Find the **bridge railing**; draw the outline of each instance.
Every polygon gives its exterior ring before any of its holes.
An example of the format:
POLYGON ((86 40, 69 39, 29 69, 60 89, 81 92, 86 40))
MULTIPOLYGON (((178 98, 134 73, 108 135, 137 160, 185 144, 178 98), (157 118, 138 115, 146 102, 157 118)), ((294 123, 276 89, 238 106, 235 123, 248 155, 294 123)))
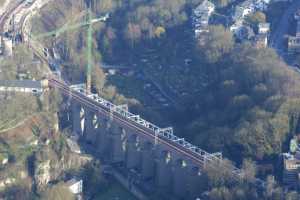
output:
MULTIPOLYGON (((84 84, 74 85, 70 86, 71 89, 84 95, 100 104, 111 112, 111 114, 117 113, 127 119, 127 120, 142 126, 151 131, 155 137, 163 138, 173 143, 175 143, 187 151, 191 153, 195 156, 197 156, 203 167, 206 165, 213 165, 217 163, 221 164, 223 160, 222 157, 216 154, 209 153, 194 145, 188 142, 183 138, 181 138, 173 134, 173 128, 171 127, 165 128, 161 128, 154 124, 142 118, 138 115, 132 113, 128 111, 128 109, 123 106, 118 106, 102 98, 96 94, 87 94, 84 84)), ((229 166, 232 170, 233 175, 237 178, 241 178, 242 175, 241 170, 233 166, 229 166)), ((227 166, 222 166, 225 167, 227 166)))

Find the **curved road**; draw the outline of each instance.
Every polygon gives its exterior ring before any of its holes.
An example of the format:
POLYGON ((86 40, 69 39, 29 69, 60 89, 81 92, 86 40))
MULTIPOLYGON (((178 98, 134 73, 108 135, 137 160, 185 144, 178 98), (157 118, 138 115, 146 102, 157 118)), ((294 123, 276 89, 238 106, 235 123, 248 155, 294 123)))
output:
POLYGON ((2 33, 4 30, 4 26, 6 22, 6 20, 8 20, 11 16, 14 11, 21 7, 23 2, 25 1, 23 0, 19 0, 15 2, 8 5, 6 9, 6 11, 5 9, 0 17, 0 32, 2 33))

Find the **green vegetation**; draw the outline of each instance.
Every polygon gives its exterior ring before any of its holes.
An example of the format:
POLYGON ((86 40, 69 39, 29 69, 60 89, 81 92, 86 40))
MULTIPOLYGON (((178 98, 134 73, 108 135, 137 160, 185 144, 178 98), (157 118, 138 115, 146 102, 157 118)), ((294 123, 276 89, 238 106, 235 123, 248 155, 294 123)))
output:
POLYGON ((55 184, 55 185, 49 188, 45 191, 40 199, 45 200, 74 200, 76 199, 74 195, 70 192, 69 188, 67 188, 67 186, 62 183, 58 183, 60 184, 55 184))
POLYGON ((0 131, 8 128, 12 127, 25 119, 29 116, 39 111, 39 109, 37 105, 37 98, 33 96, 31 96, 20 94, 15 95, 7 94, 2 94, 2 98, 0 100, 1 103, 0 106, 1 111, 0 116, 0 131))
POLYGON ((271 31, 276 27, 279 22, 280 19, 288 5, 288 3, 286 2, 273 2, 268 9, 267 15, 267 21, 271 23, 271 31))
MULTIPOLYGON (((221 151, 245 170, 246 180, 242 182, 233 182, 228 170, 208 170, 203 175, 205 180, 202 186, 203 191, 209 191, 209 199, 252 199, 280 199, 283 195, 282 190, 276 182, 270 176, 267 181, 268 187, 261 195, 251 183, 256 175, 256 166, 250 161, 244 158, 259 161, 271 159, 285 149, 285 142, 296 132, 300 114, 299 96, 300 80, 297 74, 282 62, 273 49, 256 49, 250 43, 236 44, 230 32, 221 26, 211 26, 208 34, 203 35, 196 42, 193 35, 187 20, 191 8, 201 2, 196 0, 146 0, 134 1, 104 0, 99 2, 95 1, 93 9, 94 15, 99 15, 110 11, 113 16, 109 23, 96 25, 93 43, 93 90, 116 102, 121 103, 126 101, 125 97, 117 92, 129 90, 123 93, 129 97, 134 97, 146 103, 149 99, 141 92, 146 81, 142 79, 114 76, 107 81, 103 72, 100 68, 100 60, 110 63, 123 64, 130 66, 137 72, 144 72, 145 76, 154 78, 163 89, 174 93, 173 98, 181 107, 174 106, 173 110, 167 114, 161 113, 174 125, 177 134, 184 137, 210 152, 221 151), (192 60, 189 65, 184 62, 188 59, 192 60), (109 85, 114 82, 117 87, 109 85)), ((68 32, 58 37, 55 41, 65 63, 62 69, 63 73, 72 82, 85 81, 86 57, 86 27, 78 31, 68 32)), ((80 13, 84 10, 83 1, 76 2, 59 0, 57 4, 44 8, 41 13, 41 20, 35 19, 36 30, 43 32, 50 31, 62 26, 68 18, 75 19, 70 22, 83 21, 84 17, 76 18, 75 13, 80 13)), ((247 21, 253 25, 265 21, 274 15, 258 12, 248 17, 247 21)), ((43 42, 49 46, 53 45, 51 38, 43 42)), ((98 177, 94 177, 89 180, 94 184, 98 181, 98 177)), ((226 5, 227 1, 219 1, 220 6, 226 5)), ((98 173, 94 169, 90 172, 98 173)), ((287 195, 293 197, 293 193, 287 195)), ((91 177, 92 173, 86 176, 91 177)))
POLYGON ((104 177, 102 173, 102 167, 101 163, 97 160, 95 160, 91 162, 84 166, 80 172, 80 176, 85 178, 83 180, 84 195, 87 196, 91 197, 91 199, 96 200, 103 200, 101 199, 110 200, 114 200, 118 198, 126 200, 136 200, 136 198, 128 191, 122 186, 114 179, 111 177, 104 177))
POLYGON ((1 71, 0 78, 3 80, 13 80, 18 79, 20 78, 20 74, 26 74, 28 80, 29 79, 36 79, 36 80, 40 79, 44 76, 45 72, 44 67, 43 69, 43 64, 35 59, 33 54, 31 53, 33 52, 28 51, 28 47, 24 44, 23 44, 16 46, 14 49, 14 57, 10 57, 5 59, 6 60, 1 61, 0 66, 1 71))
POLYGON ((101 199, 110 200, 120 199, 125 200, 136 200, 136 198, 131 194, 128 191, 115 181, 114 185, 107 190, 105 191, 100 192, 92 199, 95 200, 103 200, 101 199))
POLYGON ((234 44, 234 40, 232 35, 230 31, 229 30, 225 30, 223 26, 211 26, 209 32, 198 41, 199 49, 201 58, 204 57, 206 62, 211 63, 215 63, 219 61, 229 54, 228 53, 233 49, 234 44))
POLYGON ((247 17, 246 21, 251 25, 255 27, 260 23, 265 23, 266 21, 266 15, 262 12, 258 11, 254 13, 247 17))

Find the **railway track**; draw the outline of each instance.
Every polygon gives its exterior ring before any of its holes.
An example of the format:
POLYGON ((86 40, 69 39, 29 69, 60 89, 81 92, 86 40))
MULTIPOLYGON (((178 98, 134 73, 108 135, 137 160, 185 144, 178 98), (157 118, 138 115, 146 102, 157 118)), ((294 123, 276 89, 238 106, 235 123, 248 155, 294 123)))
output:
POLYGON ((0 31, 1 33, 4 32, 4 27, 6 20, 10 18, 11 14, 14 13, 15 10, 18 9, 23 6, 23 2, 26 0, 20 0, 18 1, 5 11, 0 17, 0 31))
MULTIPOLYGON (((9 8, 4 11, 4 12, 0 17, 0 34, 6 31, 5 29, 5 25, 12 15, 15 14, 17 10, 22 9, 22 8, 24 5, 25 0, 19 0, 13 4, 9 6, 9 8)), ((21 34, 21 38, 25 38, 24 27, 25 21, 30 12, 27 12, 25 15, 21 16, 21 18, 17 25, 17 27, 14 31, 17 33, 21 34)), ((28 43, 28 46, 39 59, 45 63, 49 64, 49 62, 45 56, 30 43, 28 43)))
MULTIPOLYGON (((167 139, 167 138, 159 136, 157 137, 154 132, 152 132, 148 129, 142 126, 129 121, 122 116, 117 113, 113 113, 113 119, 117 122, 121 124, 125 127, 132 129, 137 130, 139 134, 148 138, 154 141, 157 140, 161 144, 167 146, 172 149, 176 152, 184 156, 187 160, 191 161, 195 164, 201 168, 205 168, 205 165, 212 167, 217 167, 218 162, 222 166, 224 170, 233 169, 232 174, 234 179, 239 180, 242 176, 242 172, 238 169, 221 162, 222 160, 213 155, 203 151, 201 154, 191 151, 188 149, 183 147, 177 143, 167 139)), ((49 86, 59 89, 62 93, 68 96, 71 95, 73 99, 77 101, 90 108, 98 113, 103 115, 109 118, 112 114, 110 110, 99 103, 95 101, 83 94, 73 90, 67 85, 63 82, 54 78, 49 79, 49 86)))
MULTIPOLYGON (((171 148, 176 152, 185 156, 189 160, 195 163, 201 168, 205 165, 209 165, 214 168, 217 162, 218 164, 219 159, 213 159, 206 162, 208 158, 206 154, 200 155, 185 148, 183 148, 177 144, 164 138, 155 136, 155 134, 146 129, 127 120, 117 114, 114 114, 114 119, 123 125, 129 128, 133 129, 138 130, 140 134, 153 140, 157 140, 161 143, 171 148)), ((71 91, 70 87, 63 82, 59 80, 55 79, 49 79, 50 86, 59 89, 63 93, 67 95, 71 94, 73 98, 87 106, 106 116, 110 116, 111 112, 99 104, 94 102, 90 99, 83 95, 75 91, 71 91)), ((44 64, 50 65, 50 62, 43 52, 43 45, 37 45, 38 41, 30 41, 30 35, 26 34, 26 19, 30 12, 29 12, 22 16, 19 22, 18 30, 22 37, 23 38, 28 37, 28 47, 44 64)), ((24 0, 20 0, 17 4, 12 6, 12 8, 8 9, 0 18, 0 31, 3 32, 4 28, 6 22, 15 11, 23 6, 24 0)), ((234 179, 239 180, 243 176, 241 171, 237 168, 233 168, 232 174, 234 179)), ((228 166, 224 166, 224 169, 228 168, 228 166)), ((209 157, 214 158, 214 155, 209 157)))
POLYGON ((45 64, 49 65, 49 61, 47 57, 43 54, 42 45, 38 45, 34 44, 38 41, 32 41, 29 32, 28 34, 29 29, 26 34, 26 25, 27 21, 26 21, 29 16, 29 15, 33 14, 30 12, 26 12, 21 18, 18 24, 18 30, 16 30, 20 33, 24 43, 25 41, 28 47, 33 53, 37 58, 45 64), (25 40, 27 37, 27 41, 25 40), (38 46, 40 47, 37 47, 38 46))
MULTIPOLYGON (((181 155, 189 161, 191 161, 202 170, 205 166, 219 170, 231 171, 232 178, 236 181, 240 181, 244 179, 244 174, 243 170, 237 168, 232 165, 228 165, 226 162, 222 162, 223 158, 218 158, 212 154, 210 154, 202 150, 201 153, 192 151, 189 149, 184 147, 178 143, 171 140, 164 136, 156 136, 154 132, 138 124, 134 123, 127 119, 123 116, 116 112, 113 112, 108 108, 102 104, 92 98, 85 95, 87 93, 83 92, 76 91, 69 86, 64 82, 54 77, 48 77, 49 85, 50 87, 59 89, 65 96, 70 96, 77 101, 84 105, 93 110, 97 113, 105 116, 109 118, 113 115, 113 119, 118 123, 123 126, 132 129, 137 130, 139 134, 150 139, 154 141, 157 140, 159 143, 168 147, 175 151, 177 153, 181 155)), ((252 179, 251 184, 261 190, 265 189, 265 182, 262 180, 257 178, 253 180, 252 179)))

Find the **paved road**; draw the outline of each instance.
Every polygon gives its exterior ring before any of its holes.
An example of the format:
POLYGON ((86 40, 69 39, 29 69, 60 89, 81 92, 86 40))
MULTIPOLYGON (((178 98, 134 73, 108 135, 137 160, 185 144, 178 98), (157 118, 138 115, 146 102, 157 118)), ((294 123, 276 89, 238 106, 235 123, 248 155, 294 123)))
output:
POLYGON ((300 8, 300 1, 298 0, 294 0, 289 6, 284 13, 282 17, 270 39, 270 46, 274 48, 278 53, 281 57, 284 57, 285 42, 284 37, 287 33, 288 35, 288 31, 290 24, 290 22, 289 21, 298 8, 300 8))
POLYGON ((5 10, 3 7, 2 12, 0 18, 0 32, 3 32, 4 30, 4 28, 5 24, 10 17, 11 17, 13 12, 21 7, 22 7, 23 0, 19 0, 8 4, 7 6, 6 4, 5 10))

